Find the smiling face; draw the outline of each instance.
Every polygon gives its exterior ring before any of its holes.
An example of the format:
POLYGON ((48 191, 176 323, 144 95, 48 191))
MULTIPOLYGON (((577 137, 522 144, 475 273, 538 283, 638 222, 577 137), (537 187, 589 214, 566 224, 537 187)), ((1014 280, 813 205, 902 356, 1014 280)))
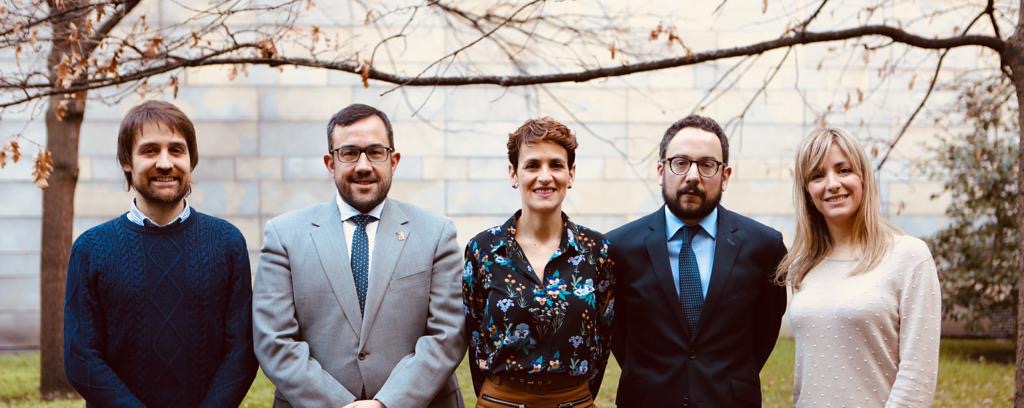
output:
POLYGON ((185 138, 162 124, 154 122, 145 124, 133 143, 130 163, 122 163, 122 169, 130 175, 131 185, 138 193, 138 199, 143 200, 138 204, 143 208, 177 206, 188 193, 191 179, 191 170, 190 153, 185 138))
POLYGON ((568 161, 568 153, 566 149, 557 143, 549 141, 540 141, 533 143, 524 143, 519 151, 518 164, 515 168, 509 165, 509 171, 513 184, 519 186, 524 211, 542 214, 561 211, 561 205, 565 197, 567 189, 574 182, 575 164, 569 166, 568 161))
MULTIPOLYGON (((657 167, 661 182, 664 201, 671 212, 687 224, 697 223, 717 207, 722 197, 722 193, 727 187, 732 168, 726 165, 711 177, 700 176, 697 164, 692 164, 685 174, 677 175, 669 169, 667 163, 659 163, 657 167)), ((723 151, 719 139, 715 134, 696 127, 687 127, 679 130, 666 147, 665 158, 683 157, 693 161, 708 159, 723 161, 723 151)))
MULTIPOLYGON (((326 154, 323 159, 327 168, 331 172, 338 190, 344 201, 360 212, 367 213, 379 204, 386 198, 391 186, 393 173, 399 162, 401 155, 397 152, 391 152, 387 159, 381 162, 370 162, 366 154, 360 154, 356 162, 346 163, 338 161, 336 154, 326 154)), ((374 115, 357 121, 348 126, 335 125, 332 135, 332 148, 351 147, 364 149, 371 146, 379 146, 390 147, 385 124, 381 118, 374 115)))
POLYGON ((854 167, 849 158, 836 144, 832 143, 821 163, 811 171, 806 188, 815 208, 823 217, 830 230, 851 230, 856 215, 862 204, 864 187, 862 177, 854 171, 854 167))

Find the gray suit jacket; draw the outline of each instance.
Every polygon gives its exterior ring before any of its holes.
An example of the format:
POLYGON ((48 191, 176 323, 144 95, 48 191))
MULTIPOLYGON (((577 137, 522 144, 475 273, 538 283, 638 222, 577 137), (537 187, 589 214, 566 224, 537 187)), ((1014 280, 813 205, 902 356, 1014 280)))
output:
POLYGON ((340 407, 363 397, 382 401, 388 408, 464 406, 454 371, 466 351, 460 281, 462 265, 453 222, 413 206, 387 198, 375 237, 364 315, 360 311, 338 208, 334 200, 279 216, 267 222, 253 290, 254 343, 256 355, 266 375, 276 385, 275 406, 318 407, 340 407))

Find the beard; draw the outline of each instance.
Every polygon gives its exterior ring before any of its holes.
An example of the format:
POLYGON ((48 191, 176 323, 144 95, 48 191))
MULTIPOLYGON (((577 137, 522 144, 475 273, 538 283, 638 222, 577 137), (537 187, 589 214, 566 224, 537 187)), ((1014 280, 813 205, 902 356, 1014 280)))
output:
POLYGON ((697 220, 702 219, 712 212, 718 205, 721 199, 721 190, 719 189, 710 196, 706 191, 702 190, 696 185, 684 185, 679 189, 674 191, 670 190, 668 183, 663 183, 662 193, 665 204, 673 214, 681 220, 697 220), (700 204, 695 208, 684 208, 680 201, 683 194, 690 194, 699 196, 701 200, 700 204))
POLYGON ((181 177, 177 177, 179 184, 178 188, 172 192, 160 191, 150 188, 148 179, 138 183, 133 182, 132 186, 137 192, 140 197, 148 203, 159 206, 172 206, 177 204, 189 194, 190 187, 184 183, 181 177))
POLYGON ((361 174, 357 173, 336 183, 340 194, 345 202, 362 213, 368 213, 386 198, 391 185, 391 177, 381 177, 371 172, 361 174), (376 189, 367 193, 357 193, 355 185, 361 182, 369 182, 374 183, 376 189))

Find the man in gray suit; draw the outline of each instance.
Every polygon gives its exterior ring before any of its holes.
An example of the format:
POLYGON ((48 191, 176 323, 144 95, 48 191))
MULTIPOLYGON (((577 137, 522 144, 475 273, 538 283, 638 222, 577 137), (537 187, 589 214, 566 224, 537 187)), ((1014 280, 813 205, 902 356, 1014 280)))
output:
POLYGON ((327 202, 279 216, 267 222, 253 293, 254 341, 256 355, 265 373, 276 386, 274 407, 463 407, 454 371, 467 349, 462 334, 464 323, 460 284, 461 260, 452 221, 387 197, 393 175, 401 156, 394 150, 393 131, 387 116, 373 107, 354 103, 334 115, 328 125, 328 152, 323 159, 336 184, 338 195, 327 202))

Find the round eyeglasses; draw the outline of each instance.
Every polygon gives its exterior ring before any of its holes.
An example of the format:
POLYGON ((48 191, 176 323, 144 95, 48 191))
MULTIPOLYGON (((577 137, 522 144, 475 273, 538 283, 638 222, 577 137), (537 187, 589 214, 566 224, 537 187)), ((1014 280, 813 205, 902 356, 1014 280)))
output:
POLYGON ((697 164, 698 173, 703 177, 708 178, 715 176, 724 163, 713 159, 708 158, 697 160, 692 160, 685 157, 677 157, 664 158, 661 163, 666 163, 671 172, 677 175, 686 175, 689 171, 692 164, 697 164))

